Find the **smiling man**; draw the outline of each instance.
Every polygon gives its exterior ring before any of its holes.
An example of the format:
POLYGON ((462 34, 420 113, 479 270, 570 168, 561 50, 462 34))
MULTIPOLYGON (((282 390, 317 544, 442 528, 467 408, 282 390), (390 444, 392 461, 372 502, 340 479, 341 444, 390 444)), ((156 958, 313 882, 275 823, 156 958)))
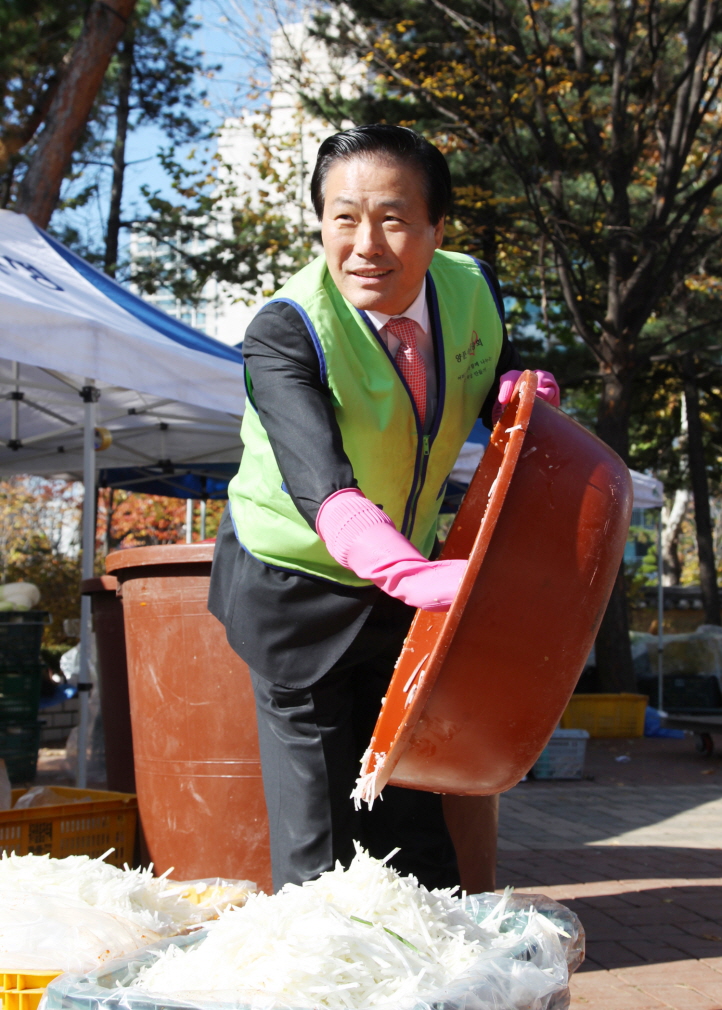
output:
MULTIPOLYGON (((442 612, 450 606, 467 563, 432 560, 438 515, 448 474, 479 415, 490 425, 502 378, 507 400, 520 362, 505 332, 500 291, 490 268, 469 256, 440 251, 451 200, 451 179, 443 154, 411 130, 376 124, 331 136, 321 145, 312 181, 312 198, 320 223, 324 254, 296 274, 255 317, 244 338, 248 399, 242 430, 244 452, 240 470, 229 486, 230 509, 220 526, 208 606, 225 625, 229 642, 249 666, 254 687, 265 792, 269 816, 274 887, 301 882, 352 858, 354 838, 380 858, 400 846, 393 865, 431 887, 458 884, 457 864, 438 795, 388 786, 372 811, 355 811, 349 797, 398 655, 416 608, 442 612)), ((544 397, 558 403, 556 384, 544 374, 544 397)))

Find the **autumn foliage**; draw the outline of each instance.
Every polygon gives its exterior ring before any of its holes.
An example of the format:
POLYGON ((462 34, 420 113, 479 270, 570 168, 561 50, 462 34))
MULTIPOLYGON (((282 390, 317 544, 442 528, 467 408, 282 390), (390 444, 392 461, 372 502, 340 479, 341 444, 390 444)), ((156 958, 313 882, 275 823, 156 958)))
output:
MULTIPOLYGON (((39 608, 49 612, 53 617, 44 637, 46 646, 68 642, 63 630, 64 619, 80 617, 81 530, 84 487, 78 483, 19 475, 0 482, 0 582, 27 581, 37 585, 41 593, 39 608)), ((98 494, 96 537, 96 572, 103 574, 105 554, 111 550, 158 544, 185 542, 186 502, 182 499, 101 489, 98 494)), ((206 538, 214 537, 225 505, 224 501, 207 502, 206 538)), ((200 503, 194 502, 193 541, 200 540, 200 503)))
MULTIPOLYGON (((104 489, 99 492, 97 528, 97 548, 99 557, 110 550, 133 547, 185 542, 186 500, 156 495, 140 494, 108 489, 104 489)), ((225 505, 225 501, 208 501, 207 505, 206 524, 206 538, 214 537, 225 505)), ((199 503, 195 501, 193 541, 200 540, 199 503)))

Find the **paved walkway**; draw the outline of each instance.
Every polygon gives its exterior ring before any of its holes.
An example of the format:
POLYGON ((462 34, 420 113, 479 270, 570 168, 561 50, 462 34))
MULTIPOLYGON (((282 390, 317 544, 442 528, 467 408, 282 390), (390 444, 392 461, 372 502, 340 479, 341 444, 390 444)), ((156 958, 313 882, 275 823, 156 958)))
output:
POLYGON ((519 890, 540 891, 566 904, 579 915, 587 934, 587 961, 572 979, 573 1010, 722 1010, 722 787, 716 783, 661 786, 583 783, 524 783, 502 797, 498 885, 514 884, 519 890))
POLYGON ((616 786, 581 783, 575 784, 528 783, 516 788, 503 796, 499 848, 511 851, 576 848, 587 845, 671 846, 702 848, 722 848, 722 788, 715 784, 666 786, 616 786))

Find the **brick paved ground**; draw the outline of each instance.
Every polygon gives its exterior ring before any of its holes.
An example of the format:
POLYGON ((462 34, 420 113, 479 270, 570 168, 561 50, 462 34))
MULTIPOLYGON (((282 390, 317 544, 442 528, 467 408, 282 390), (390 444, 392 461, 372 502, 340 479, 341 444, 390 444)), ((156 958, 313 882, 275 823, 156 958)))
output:
MULTIPOLYGON (((668 779, 681 784, 670 785, 662 778, 653 785, 635 784, 627 763, 623 765, 626 781, 615 780, 620 768, 595 776, 595 783, 524 783, 502 797, 498 885, 545 893, 578 912, 587 933, 587 961, 572 979, 573 1010, 722 1010, 722 784, 722 759, 717 755, 703 763, 695 757, 688 741, 680 741, 676 749, 682 763, 668 779)), ((659 743, 638 741, 635 746, 640 757, 659 749, 659 743)), ((597 748, 596 759, 624 752, 624 748, 597 748)), ((656 761, 649 761, 641 782, 653 781, 656 761)), ((676 752, 670 741, 666 753, 676 752)))

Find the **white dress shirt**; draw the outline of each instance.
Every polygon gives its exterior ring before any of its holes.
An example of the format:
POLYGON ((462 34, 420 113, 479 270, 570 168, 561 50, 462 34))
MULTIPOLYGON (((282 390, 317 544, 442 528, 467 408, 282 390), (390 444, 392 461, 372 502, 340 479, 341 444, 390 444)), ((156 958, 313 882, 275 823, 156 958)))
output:
POLYGON ((417 346, 426 367, 427 393, 426 429, 428 429, 435 413, 437 401, 435 359, 426 294, 426 279, 424 278, 421 289, 413 302, 407 310, 394 316, 366 310, 367 315, 377 330, 380 337, 386 345, 391 356, 395 358, 401 341, 386 329, 389 319, 403 317, 414 321, 416 330, 417 346))

